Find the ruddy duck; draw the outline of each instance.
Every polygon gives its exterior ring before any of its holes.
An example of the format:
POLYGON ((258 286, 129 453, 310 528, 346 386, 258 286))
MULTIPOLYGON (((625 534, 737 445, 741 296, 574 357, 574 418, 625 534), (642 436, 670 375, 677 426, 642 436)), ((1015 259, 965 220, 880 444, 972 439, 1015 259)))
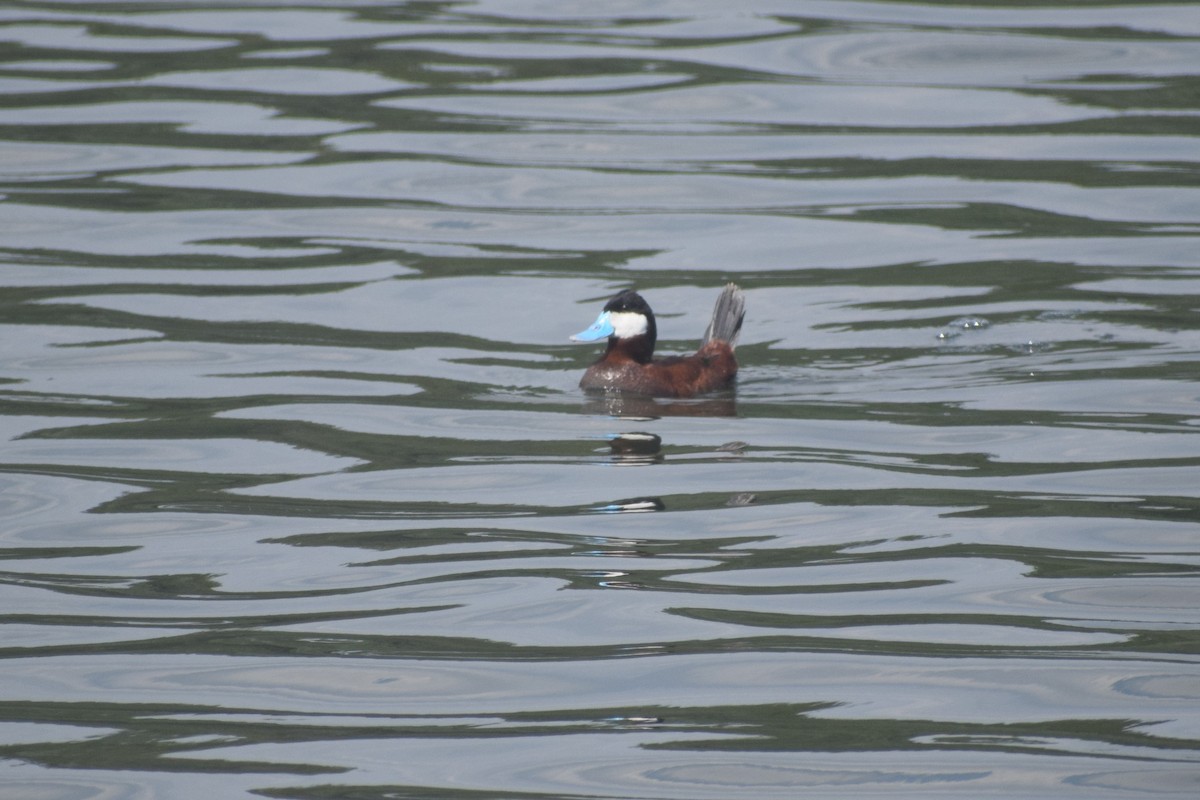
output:
POLYGON ((733 383, 738 369, 734 349, 744 316, 744 295, 737 286, 730 282, 719 296, 699 350, 693 355, 653 359, 656 337, 655 317, 645 300, 633 290, 626 290, 609 300, 593 325, 584 331, 571 337, 571 341, 590 342, 607 338, 607 347, 603 356, 587 369, 579 385, 587 391, 621 391, 653 396, 686 397, 727 387, 733 383))

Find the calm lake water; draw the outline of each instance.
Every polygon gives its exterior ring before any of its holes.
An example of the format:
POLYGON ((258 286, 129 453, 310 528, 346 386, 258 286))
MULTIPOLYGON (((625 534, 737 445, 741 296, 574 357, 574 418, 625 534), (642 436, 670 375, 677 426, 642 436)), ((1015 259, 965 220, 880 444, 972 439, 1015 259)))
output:
POLYGON ((380 800, 1196 797, 1200 779, 1200 4, 476 0, 472 2, 31 2, 0 8, 0 795, 21 800, 278 798, 380 800), (599 348, 568 343, 616 290, 635 285, 658 312, 661 351, 694 349, 721 285, 733 279, 747 291, 737 391, 685 402, 584 397, 576 382, 599 348))

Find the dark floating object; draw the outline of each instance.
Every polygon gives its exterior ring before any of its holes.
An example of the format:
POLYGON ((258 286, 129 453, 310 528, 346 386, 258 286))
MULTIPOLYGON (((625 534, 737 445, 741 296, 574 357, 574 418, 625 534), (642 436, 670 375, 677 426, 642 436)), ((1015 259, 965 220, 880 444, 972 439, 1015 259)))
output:
POLYGON ((662 440, 658 435, 644 432, 629 432, 609 436, 609 443, 611 451, 614 456, 652 456, 660 454, 662 440))

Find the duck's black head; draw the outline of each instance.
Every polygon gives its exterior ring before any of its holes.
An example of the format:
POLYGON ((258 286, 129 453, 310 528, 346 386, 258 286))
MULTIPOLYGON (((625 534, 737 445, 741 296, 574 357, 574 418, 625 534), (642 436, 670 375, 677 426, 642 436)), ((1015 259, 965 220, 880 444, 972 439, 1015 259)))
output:
POLYGON ((587 342, 607 338, 609 350, 620 347, 636 360, 643 363, 650 361, 655 347, 657 334, 655 317, 649 306, 637 292, 631 289, 619 293, 608 301, 594 324, 586 330, 570 338, 575 341, 587 342))

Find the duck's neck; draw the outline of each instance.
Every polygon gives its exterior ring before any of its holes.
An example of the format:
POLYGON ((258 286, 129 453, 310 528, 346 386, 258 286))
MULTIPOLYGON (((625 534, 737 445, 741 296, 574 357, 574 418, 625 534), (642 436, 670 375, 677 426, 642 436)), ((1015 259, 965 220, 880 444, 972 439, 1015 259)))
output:
POLYGON ((627 338, 621 338, 611 337, 608 342, 605 358, 613 357, 623 360, 627 359, 642 364, 649 363, 653 357, 655 342, 653 338, 644 334, 627 338))

